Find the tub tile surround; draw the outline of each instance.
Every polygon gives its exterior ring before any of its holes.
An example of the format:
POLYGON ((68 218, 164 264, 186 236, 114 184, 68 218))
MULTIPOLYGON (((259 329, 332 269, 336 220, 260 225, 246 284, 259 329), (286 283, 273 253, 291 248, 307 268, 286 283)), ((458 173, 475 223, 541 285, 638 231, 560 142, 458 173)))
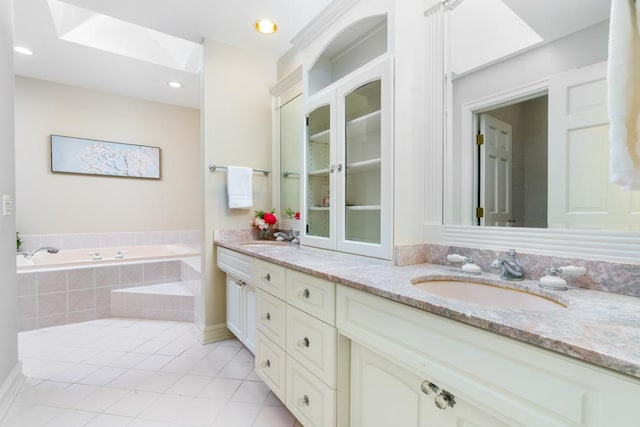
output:
POLYGON ((189 300, 177 295, 179 309, 167 307, 171 304, 165 298, 163 307, 161 295, 167 296, 166 290, 158 295, 158 305, 149 306, 156 295, 148 294, 145 300, 140 302, 143 306, 133 306, 135 296, 128 299, 119 306, 114 305, 120 316, 130 316, 184 321, 193 320, 193 290, 199 290, 201 279, 199 258, 147 263, 38 272, 26 272, 18 274, 18 316, 19 330, 23 331, 108 317, 112 315, 112 292, 173 282, 179 282, 192 294, 189 300))
POLYGON ((172 244, 183 244, 199 249, 201 245, 201 232, 197 230, 180 230, 178 231, 125 232, 103 233, 52 234, 21 234, 23 244, 21 249, 27 251, 43 246, 53 246, 63 250, 80 249, 89 249, 109 247, 118 247, 172 244))
MULTIPOLYGON (((281 246, 260 245, 250 246, 240 244, 246 239, 239 240, 216 238, 215 244, 276 264, 405 304, 409 306, 487 330, 511 338, 603 367, 640 378, 640 299, 611 292, 601 292, 578 287, 565 292, 541 290, 536 281, 527 279, 521 282, 501 282, 497 274, 485 272, 487 260, 479 261, 484 270, 482 277, 495 283, 543 295, 564 303, 568 307, 550 311, 528 311, 495 308, 448 299, 412 287, 411 280, 420 277, 445 279, 462 277, 457 267, 425 263, 429 258, 420 259, 416 254, 413 258, 424 263, 399 266, 386 261, 313 248, 287 245, 281 246)), ((429 249, 426 256, 435 256, 440 263, 447 252, 458 252, 459 248, 434 247, 429 249)), ((550 265, 567 265, 555 257, 550 265)), ((476 249, 462 254, 477 256, 476 249)), ((547 266, 545 259, 540 261, 542 270, 547 266)), ((522 259, 525 269, 529 260, 522 259)), ((414 249, 402 249, 410 254, 414 249)), ((487 259, 493 260, 489 250, 487 259)), ((221 232, 218 236, 229 235, 221 232)))
MULTIPOLYGON (((569 286, 636 297, 640 297, 640 265, 564 257, 539 255, 518 252, 518 259, 525 272, 525 278, 536 281, 545 275, 548 268, 572 265, 587 268, 586 276, 567 278, 569 286)), ((499 256, 504 257, 506 253, 502 251, 489 250, 432 244, 421 244, 396 247, 395 255, 395 262, 398 266, 426 263, 456 266, 446 260, 446 255, 454 253, 473 258, 484 272, 497 271, 490 268, 490 263, 499 256)))

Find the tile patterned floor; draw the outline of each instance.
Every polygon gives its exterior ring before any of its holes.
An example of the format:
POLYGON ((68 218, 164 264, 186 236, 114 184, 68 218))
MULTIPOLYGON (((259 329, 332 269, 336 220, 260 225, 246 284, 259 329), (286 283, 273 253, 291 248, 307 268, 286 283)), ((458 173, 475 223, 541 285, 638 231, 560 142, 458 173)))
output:
POLYGON ((302 427, 253 371, 254 357, 239 341, 233 339, 206 345, 199 344, 192 323, 165 321, 110 318, 19 333, 19 349, 26 381, 0 427, 121 427, 168 427, 191 426, 224 427, 302 427))

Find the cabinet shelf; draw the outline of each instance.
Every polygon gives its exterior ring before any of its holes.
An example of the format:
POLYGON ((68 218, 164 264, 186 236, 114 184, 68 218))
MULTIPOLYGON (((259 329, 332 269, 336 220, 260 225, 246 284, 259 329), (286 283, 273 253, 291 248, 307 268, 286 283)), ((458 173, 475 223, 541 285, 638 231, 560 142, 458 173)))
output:
POLYGON ((381 110, 379 110, 369 113, 351 120, 347 121, 347 138, 351 139, 374 133, 379 133, 381 128, 381 110))
POLYGON ((309 209, 307 210, 314 211, 327 211, 327 213, 330 209, 330 207, 329 207, 311 206, 307 208, 309 209))
POLYGON ((381 165, 381 158, 374 158, 376 159, 371 159, 363 161, 355 162, 347 164, 347 169, 351 172, 363 172, 375 170, 379 170, 381 165))
POLYGON ((347 207, 346 205, 346 210, 357 211, 380 211, 382 206, 378 205, 348 205, 347 207))
POLYGON ((309 142, 313 142, 327 144, 330 142, 330 129, 326 129, 326 130, 321 131, 311 135, 309 135, 309 142))

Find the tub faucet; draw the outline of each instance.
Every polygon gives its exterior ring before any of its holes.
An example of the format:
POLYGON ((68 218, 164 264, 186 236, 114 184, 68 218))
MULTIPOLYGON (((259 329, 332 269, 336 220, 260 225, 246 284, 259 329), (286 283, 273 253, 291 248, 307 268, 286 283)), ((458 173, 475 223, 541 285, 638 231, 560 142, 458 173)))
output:
POLYGON ((519 263, 516 258, 517 253, 516 253, 515 249, 510 249, 507 253, 507 260, 500 257, 496 258, 491 264, 491 268, 500 268, 501 270, 500 278, 504 280, 511 280, 511 281, 524 279, 524 271, 522 267, 519 263))
POLYGON ((48 246, 44 246, 35 249, 29 252, 23 251, 17 252, 18 255, 23 255, 26 259, 30 259, 31 258, 37 253, 41 251, 45 251, 45 250, 49 253, 53 254, 59 252, 59 249, 54 247, 48 246))

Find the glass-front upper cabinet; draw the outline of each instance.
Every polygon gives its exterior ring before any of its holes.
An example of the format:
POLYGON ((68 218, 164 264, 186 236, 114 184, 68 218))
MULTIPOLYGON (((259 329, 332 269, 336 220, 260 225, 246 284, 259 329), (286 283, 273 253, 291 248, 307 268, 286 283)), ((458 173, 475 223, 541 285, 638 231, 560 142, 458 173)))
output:
POLYGON ((303 225, 302 242, 309 245, 382 258, 390 259, 392 224, 391 212, 392 178, 392 60, 387 56, 369 64, 308 101, 305 106, 307 124, 304 162, 306 169, 303 182, 306 213, 303 225))

